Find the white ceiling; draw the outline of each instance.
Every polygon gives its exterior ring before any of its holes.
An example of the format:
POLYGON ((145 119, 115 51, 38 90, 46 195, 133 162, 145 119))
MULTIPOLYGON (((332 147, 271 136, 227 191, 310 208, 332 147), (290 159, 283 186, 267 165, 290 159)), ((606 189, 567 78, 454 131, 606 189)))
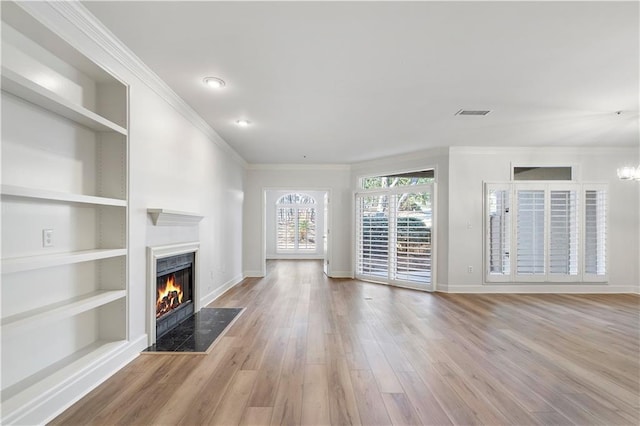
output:
POLYGON ((149 2, 90 2, 83 4, 190 105, 249 163, 349 163, 443 146, 637 146, 639 142, 639 2, 149 2), (201 83, 205 76, 221 77, 228 85, 221 91, 212 91, 201 83), (453 116, 461 108, 493 110, 486 118, 453 116), (248 128, 240 128, 233 123, 243 117, 253 122, 248 128))

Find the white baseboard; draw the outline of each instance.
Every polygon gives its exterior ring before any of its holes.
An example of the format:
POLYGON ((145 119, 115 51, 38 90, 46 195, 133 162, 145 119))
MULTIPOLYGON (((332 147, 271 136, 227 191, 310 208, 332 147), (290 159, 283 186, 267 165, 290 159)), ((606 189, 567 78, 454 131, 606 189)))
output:
POLYGON ((45 424, 51 421, 60 414, 133 360, 147 347, 147 335, 143 334, 132 341, 128 342, 104 360, 83 371, 76 377, 59 388, 45 396, 41 393, 35 393, 31 399, 14 412, 3 416, 2 424, 45 424))
POLYGON ((210 293, 206 295, 200 299, 200 306, 205 307, 216 299, 239 283, 244 279, 244 275, 237 275, 237 276, 228 281, 210 293))
POLYGON ((329 277, 334 278, 353 278, 353 272, 351 271, 331 271, 331 274, 330 272, 329 277))
POLYGON ((244 273, 244 277, 259 278, 261 278, 265 276, 264 272, 260 271, 245 271, 244 273))
POLYGON ((637 286, 614 286, 598 284, 515 284, 508 284, 462 285, 440 284, 437 285, 436 291, 440 292, 453 293, 521 293, 535 294, 556 293, 579 294, 608 294, 631 293, 638 293, 637 286))
POLYGON ((299 254, 277 254, 273 255, 268 255, 265 260, 323 260, 325 256, 314 254, 309 255, 299 254))

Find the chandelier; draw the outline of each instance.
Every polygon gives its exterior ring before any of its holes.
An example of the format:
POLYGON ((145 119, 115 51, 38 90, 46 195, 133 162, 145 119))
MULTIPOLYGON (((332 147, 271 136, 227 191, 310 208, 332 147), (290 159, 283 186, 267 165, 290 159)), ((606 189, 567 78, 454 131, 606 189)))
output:
POLYGON ((622 167, 617 169, 617 174, 619 179, 624 180, 635 180, 640 181, 640 165, 637 167, 628 166, 622 167))

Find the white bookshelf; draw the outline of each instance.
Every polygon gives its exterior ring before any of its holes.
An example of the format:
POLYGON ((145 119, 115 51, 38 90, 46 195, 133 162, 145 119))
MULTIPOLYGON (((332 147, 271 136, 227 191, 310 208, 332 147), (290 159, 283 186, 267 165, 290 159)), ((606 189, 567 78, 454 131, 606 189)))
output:
POLYGON ((70 265, 76 263, 92 261, 127 255, 127 249, 94 249, 92 250, 85 250, 74 252, 67 252, 42 255, 11 258, 2 258, 2 273, 6 274, 31 270, 35 269, 46 268, 64 265, 70 265))
POLYGON ((2 282, 0 290, 2 308, 0 321, 2 360, 2 423, 21 423, 43 408, 79 398, 84 390, 76 384, 102 379, 90 375, 112 366, 128 343, 127 315, 128 297, 128 86, 83 55, 14 3, 2 2, 2 183, 0 190, 2 205, 2 282), (45 229, 53 229, 53 245, 45 245, 42 234, 45 229))
POLYGON ((126 297, 126 290, 115 290, 111 291, 96 291, 89 294, 80 296, 51 305, 41 307, 5 318, 3 318, 1 323, 3 333, 22 331, 29 328, 41 325, 64 318, 73 316, 104 305, 118 299, 126 297))
POLYGON ((113 206, 126 207, 127 201, 123 199, 91 196, 86 195, 39 189, 40 188, 31 188, 12 185, 7 185, 3 184, 0 188, 0 191, 3 196, 10 196, 37 199, 47 201, 57 201, 73 203, 79 203, 109 206, 113 206))
POLYGON ((73 103, 39 85, 36 83, 23 77, 10 69, 2 66, 2 90, 48 110, 52 112, 96 131, 107 132, 111 131, 126 135, 128 130, 108 120, 88 109, 73 103))

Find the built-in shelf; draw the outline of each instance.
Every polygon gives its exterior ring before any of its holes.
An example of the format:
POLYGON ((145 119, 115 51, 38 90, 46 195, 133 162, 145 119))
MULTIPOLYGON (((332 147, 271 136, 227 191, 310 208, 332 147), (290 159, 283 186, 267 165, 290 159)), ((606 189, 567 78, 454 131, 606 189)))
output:
POLYGON ((94 368, 102 363, 127 344, 127 340, 119 340, 115 341, 97 341, 62 360, 57 362, 15 385, 3 390, 2 397, 3 423, 12 424, 14 419, 19 417, 21 409, 40 400, 45 400, 62 388, 68 386, 87 374, 94 368))
POLYGON ((2 67, 2 90, 48 110, 73 121, 97 131, 106 132, 116 132, 123 135, 127 135, 127 130, 84 107, 77 105, 7 68, 2 67))
POLYGON ((155 226, 190 226, 197 225, 204 217, 195 213, 178 211, 163 209, 147 209, 148 214, 150 215, 155 226))
POLYGON ((10 273, 19 272, 43 268, 70 264, 122 256, 127 255, 127 249, 98 249, 42 255, 2 259, 2 273, 10 273))
POLYGON ((1 319, 2 333, 45 324, 61 319, 74 316, 122 298, 126 296, 126 290, 113 290, 109 291, 98 291, 94 292, 68 300, 35 309, 1 319))
POLYGON ((126 200, 120 199, 92 196, 39 189, 35 188, 24 187, 2 184, 1 187, 1 194, 7 196, 11 196, 38 199, 43 200, 90 204, 97 205, 126 207, 127 203, 126 200))
POLYGON ((128 299, 128 198, 129 142, 128 137, 129 85, 75 48, 78 40, 70 44, 47 25, 49 14, 68 13, 67 8, 49 2, 39 6, 35 3, 4 1, 2 5, 2 62, 1 66, 2 134, 3 183, 0 187, 3 232, 2 237, 2 300, 4 317, 0 318, 2 370, 0 424, 44 424, 106 378, 137 353, 129 340, 128 299), (40 238, 40 232, 55 228, 55 246, 45 247, 46 238, 40 238))

